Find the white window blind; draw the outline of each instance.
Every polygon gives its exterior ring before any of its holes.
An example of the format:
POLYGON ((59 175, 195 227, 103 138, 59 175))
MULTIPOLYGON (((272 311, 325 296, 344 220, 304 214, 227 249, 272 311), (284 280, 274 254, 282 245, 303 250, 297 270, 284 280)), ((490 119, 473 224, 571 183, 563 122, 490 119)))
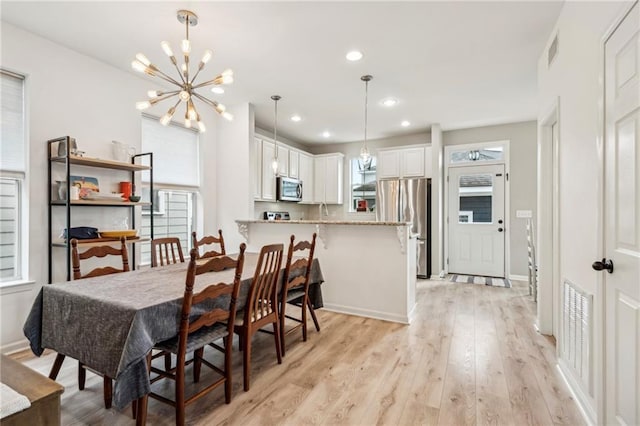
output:
POLYGON ((25 146, 26 142, 24 136, 24 110, 23 77, 13 74, 0 69, 0 91, 1 95, 0 120, 0 170, 4 171, 25 172, 25 146))
MULTIPOLYGON (((197 131, 188 129, 175 125, 162 126, 156 118, 143 116, 142 123, 142 152, 153 152, 153 164, 154 182, 161 184, 177 185, 195 187, 199 186, 199 158, 198 135, 197 131)), ((142 178, 146 183, 149 179, 149 173, 143 173, 142 178)))

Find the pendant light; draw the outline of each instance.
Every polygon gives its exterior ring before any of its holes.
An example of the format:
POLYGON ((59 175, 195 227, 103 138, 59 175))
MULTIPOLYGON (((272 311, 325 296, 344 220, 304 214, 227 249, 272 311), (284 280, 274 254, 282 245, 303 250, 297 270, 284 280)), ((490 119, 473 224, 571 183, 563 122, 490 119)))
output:
POLYGON ((274 101, 275 105, 274 118, 274 153, 275 151, 274 157, 272 161, 272 169, 275 176, 278 176, 279 165, 278 158, 277 134, 277 111, 278 111, 277 107, 278 101, 282 98, 278 95, 274 95, 270 97, 274 101))
POLYGON ((365 97, 364 120, 364 136, 363 145, 360 151, 360 159, 363 164, 363 168, 367 168, 370 165, 372 158, 367 146, 367 130, 368 96, 368 82, 374 78, 370 75, 365 75, 361 77, 361 80, 365 82, 365 97))

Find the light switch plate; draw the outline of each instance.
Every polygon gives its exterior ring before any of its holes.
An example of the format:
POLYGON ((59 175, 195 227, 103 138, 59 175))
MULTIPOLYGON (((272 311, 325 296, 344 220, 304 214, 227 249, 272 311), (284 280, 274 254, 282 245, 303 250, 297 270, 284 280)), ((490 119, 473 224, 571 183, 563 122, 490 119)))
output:
POLYGON ((519 218, 532 218, 532 211, 530 210, 516 210, 516 217, 519 218))

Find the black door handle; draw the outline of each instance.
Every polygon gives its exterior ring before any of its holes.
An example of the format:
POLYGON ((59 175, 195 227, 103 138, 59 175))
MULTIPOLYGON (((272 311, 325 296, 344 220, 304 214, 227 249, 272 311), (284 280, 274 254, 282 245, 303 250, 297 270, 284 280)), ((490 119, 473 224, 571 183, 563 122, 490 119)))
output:
POLYGON ((614 269, 614 266, 612 260, 604 258, 603 257, 602 261, 597 261, 592 264, 592 268, 597 271, 607 270, 608 273, 613 273, 614 269))
POLYGON ((501 226, 499 229, 498 227, 498 232, 503 232, 503 228, 501 226))

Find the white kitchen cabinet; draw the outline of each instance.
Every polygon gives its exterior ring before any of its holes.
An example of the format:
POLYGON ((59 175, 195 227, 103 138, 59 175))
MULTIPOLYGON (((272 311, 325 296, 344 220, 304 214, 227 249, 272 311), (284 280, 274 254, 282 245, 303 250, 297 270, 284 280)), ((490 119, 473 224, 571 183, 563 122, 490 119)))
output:
POLYGON ((252 146, 252 159, 254 173, 253 171, 252 175, 253 185, 254 199, 259 200, 262 196, 262 140, 258 138, 254 138, 254 142, 252 146))
POLYGON ((316 156, 314 159, 314 190, 313 199, 315 203, 324 202, 330 204, 343 204, 343 171, 344 155, 339 153, 316 156))
POLYGON ((278 144, 278 176, 289 177, 289 149, 281 144, 278 144))
POLYGON ((401 150, 401 173, 402 177, 423 177, 425 170, 425 160, 424 147, 417 147, 415 148, 408 148, 401 150))
POLYGON ((299 166, 299 151, 289 150, 289 154, 288 175, 291 178, 300 179, 299 166))
POLYGON ((276 181, 271 164, 275 154, 275 147, 273 143, 262 139, 262 147, 261 151, 262 155, 261 164, 261 186, 262 190, 261 199, 267 201, 275 201, 276 197, 276 181))
POLYGON ((298 153, 299 163, 299 178, 302 182, 303 188, 303 194, 302 203, 312 203, 314 200, 313 196, 314 192, 314 164, 313 157, 303 153, 298 153))
POLYGON ((400 176, 400 150, 386 150, 384 151, 379 151, 377 161, 377 172, 378 178, 396 178, 400 176))
POLYGON ((414 146, 410 147, 379 150, 377 160, 377 175, 378 179, 393 178, 425 177, 431 177, 431 148, 423 146, 414 146))

